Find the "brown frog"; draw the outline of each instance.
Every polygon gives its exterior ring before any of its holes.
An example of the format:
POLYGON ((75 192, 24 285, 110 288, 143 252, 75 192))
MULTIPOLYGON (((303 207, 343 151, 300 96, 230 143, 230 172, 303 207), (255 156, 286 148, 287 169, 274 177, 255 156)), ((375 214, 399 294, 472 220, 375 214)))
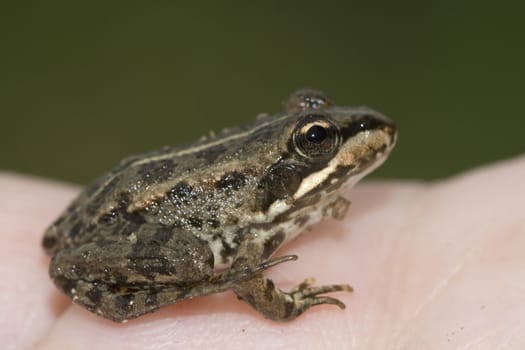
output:
POLYGON ((366 107, 343 107, 335 105, 320 91, 304 89, 294 92, 285 103, 281 112, 272 116, 265 115, 248 125, 230 129, 185 146, 171 147, 125 159, 120 165, 88 186, 45 233, 43 246, 51 258, 49 273, 56 285, 76 303, 107 319, 122 322, 184 299, 231 290, 266 317, 278 321, 292 320, 313 305, 332 304, 345 308, 341 301, 322 294, 353 289, 347 284, 314 287, 308 279, 290 292, 282 291, 263 275, 264 270, 277 264, 298 258, 293 255, 273 258, 274 252, 309 226, 329 216, 342 219, 350 202, 341 195, 386 159, 396 142, 396 127, 387 117, 366 107))

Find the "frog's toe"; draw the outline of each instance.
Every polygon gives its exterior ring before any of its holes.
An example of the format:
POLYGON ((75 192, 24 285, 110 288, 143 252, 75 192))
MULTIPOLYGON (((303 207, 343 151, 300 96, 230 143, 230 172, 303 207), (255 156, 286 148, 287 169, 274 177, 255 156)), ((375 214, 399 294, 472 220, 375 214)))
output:
POLYGON ((291 293, 302 293, 303 295, 307 295, 312 296, 327 293, 340 291, 353 292, 353 287, 347 284, 334 285, 316 286, 312 286, 315 281, 313 278, 308 278, 304 280, 304 281, 291 291, 291 293))
POLYGON ((345 308, 345 304, 336 298, 324 296, 318 296, 322 294, 341 291, 350 292, 354 291, 351 286, 346 284, 342 285, 329 285, 316 287, 310 286, 314 279, 307 279, 288 294, 293 298, 295 307, 300 313, 313 306, 317 305, 328 304, 335 305, 343 309, 345 308))

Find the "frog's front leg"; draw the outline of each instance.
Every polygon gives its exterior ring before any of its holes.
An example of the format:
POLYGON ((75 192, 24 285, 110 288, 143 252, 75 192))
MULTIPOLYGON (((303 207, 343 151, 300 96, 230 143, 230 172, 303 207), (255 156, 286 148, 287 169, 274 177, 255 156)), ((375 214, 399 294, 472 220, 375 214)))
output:
POLYGON ((190 233, 177 229, 144 224, 138 231, 126 237, 116 235, 114 241, 97 241, 62 250, 53 257, 50 266, 50 274, 55 283, 74 301, 91 311, 109 319, 121 322, 155 310, 164 305, 174 303, 183 299, 217 291, 218 287, 209 282, 214 279, 213 264, 213 254, 207 244, 190 233))
MULTIPOLYGON (((239 298, 248 303, 267 318, 279 321, 288 321, 295 318, 311 307, 316 305, 329 304, 336 305, 343 309, 346 306, 340 300, 326 296, 321 296, 321 294, 340 291, 352 292, 352 287, 346 284, 338 285, 329 285, 316 287, 312 285, 313 279, 308 279, 289 292, 284 292, 275 285, 272 280, 265 278, 261 272, 251 277, 235 284, 232 288, 239 298)), ((254 238, 253 240, 247 239, 241 244, 231 269, 231 273, 236 274, 237 271, 252 270, 260 263, 257 262, 266 259, 268 255, 272 253, 263 248, 273 245, 269 242, 261 244, 254 238)))

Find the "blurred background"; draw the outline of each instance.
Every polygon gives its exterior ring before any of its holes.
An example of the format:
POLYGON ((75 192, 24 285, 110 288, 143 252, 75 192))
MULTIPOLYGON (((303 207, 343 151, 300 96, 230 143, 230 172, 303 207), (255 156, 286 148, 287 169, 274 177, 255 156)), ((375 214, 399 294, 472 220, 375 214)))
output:
POLYGON ((303 1, 225 2, 205 1, 182 5, 174 1, 146 2, 6 2, 0 5, 0 169, 83 184, 115 165, 125 156, 161 147, 190 141, 208 132, 250 121, 261 112, 277 112, 284 98, 297 87, 312 87, 324 90, 340 105, 368 105, 383 112, 396 121, 400 130, 399 143, 389 161, 375 173, 375 177, 426 179, 442 178, 476 166, 511 157, 525 152, 524 122, 525 80, 525 2, 449 1, 303 1))

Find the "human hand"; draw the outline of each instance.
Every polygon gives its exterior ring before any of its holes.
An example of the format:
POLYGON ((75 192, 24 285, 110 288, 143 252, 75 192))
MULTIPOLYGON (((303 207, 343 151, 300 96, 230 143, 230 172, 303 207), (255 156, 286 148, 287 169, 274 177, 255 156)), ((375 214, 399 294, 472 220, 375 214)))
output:
POLYGON ((349 283, 356 289, 353 293, 332 293, 347 305, 345 311, 332 306, 313 307, 291 323, 280 323, 266 320, 230 292, 181 302, 124 324, 117 324, 98 317, 73 304, 54 287, 47 273, 49 258, 45 256, 40 242, 45 229, 76 194, 78 188, 10 174, 0 174, 0 220, 2 224, 0 252, 1 287, 0 292, 2 324, 0 336, 4 349, 36 348, 41 349, 171 349, 176 348, 281 349, 525 349, 525 156, 514 160, 477 169, 457 177, 434 183, 399 182, 364 182, 349 194, 352 205, 344 221, 327 220, 278 251, 276 256, 296 253, 300 260, 279 265, 266 273, 283 289, 290 289, 307 277, 315 277, 317 285, 349 283))

